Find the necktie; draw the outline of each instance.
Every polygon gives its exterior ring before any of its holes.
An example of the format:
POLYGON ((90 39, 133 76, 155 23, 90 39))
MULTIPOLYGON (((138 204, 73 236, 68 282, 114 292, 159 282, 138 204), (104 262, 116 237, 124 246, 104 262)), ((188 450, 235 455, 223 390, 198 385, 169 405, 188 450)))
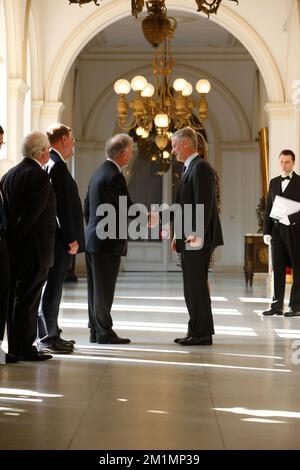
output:
POLYGON ((281 175, 281 181, 289 180, 292 178, 290 176, 282 177, 281 175))
POLYGON ((182 169, 182 180, 183 178, 185 173, 187 169, 187 167, 185 164, 182 169))

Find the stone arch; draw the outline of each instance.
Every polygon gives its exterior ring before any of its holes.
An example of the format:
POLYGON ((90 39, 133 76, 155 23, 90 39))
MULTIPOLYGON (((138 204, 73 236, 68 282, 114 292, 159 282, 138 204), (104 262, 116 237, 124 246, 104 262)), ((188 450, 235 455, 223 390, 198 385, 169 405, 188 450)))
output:
MULTIPOLYGON (((129 15, 128 0, 121 0, 118 2, 111 2, 95 10, 95 13, 85 19, 81 24, 77 25, 73 32, 67 39, 60 49, 57 55, 49 75, 46 80, 45 100, 49 102, 60 102, 63 85, 68 72, 72 64, 83 47, 98 33, 111 24, 129 15)), ((248 24, 245 20, 231 9, 221 5, 218 15, 211 15, 212 20, 229 31, 240 40, 240 41, 247 49, 257 64, 265 83, 269 102, 280 102, 284 101, 284 92, 279 70, 271 53, 263 40, 258 34, 253 27, 248 24)), ((193 0, 187 0, 183 6, 182 0, 173 0, 169 2, 168 7, 183 11, 187 11, 191 13, 195 13, 195 4, 193 0)))

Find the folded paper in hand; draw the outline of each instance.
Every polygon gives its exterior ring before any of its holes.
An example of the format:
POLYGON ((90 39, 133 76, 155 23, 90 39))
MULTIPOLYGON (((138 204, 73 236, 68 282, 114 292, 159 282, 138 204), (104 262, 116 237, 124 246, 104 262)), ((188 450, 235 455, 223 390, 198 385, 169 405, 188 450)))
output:
POLYGON ((279 220, 280 219, 284 216, 287 215, 287 216, 297 212, 300 211, 300 202, 296 201, 276 195, 273 204, 270 214, 271 218, 279 220))

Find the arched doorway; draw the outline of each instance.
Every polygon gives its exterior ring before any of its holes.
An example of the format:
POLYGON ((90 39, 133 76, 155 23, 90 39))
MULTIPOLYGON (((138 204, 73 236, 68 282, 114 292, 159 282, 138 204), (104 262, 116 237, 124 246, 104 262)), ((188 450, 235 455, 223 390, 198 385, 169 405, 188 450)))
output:
MULTIPOLYGON (((89 81, 89 87, 98 91, 94 97, 80 100, 84 115, 79 117, 75 126, 81 129, 78 145, 77 175, 81 174, 79 184, 83 197, 89 176, 100 162, 105 138, 116 131, 115 108, 116 102, 112 87, 114 80, 121 75, 131 77, 139 71, 147 75, 151 70, 144 59, 137 55, 136 66, 126 54, 119 51, 116 55, 116 61, 126 61, 126 67, 114 72, 109 80, 107 73, 107 65, 109 51, 102 50, 104 69, 98 71, 96 84, 92 78, 74 59, 83 45, 87 45, 78 56, 81 63, 86 62, 95 54, 99 43, 99 36, 104 35, 116 24, 118 31, 114 36, 122 38, 122 21, 128 20, 128 2, 118 2, 118 13, 107 5, 98 10, 87 20, 83 21, 69 37, 57 56, 47 81, 46 99, 51 105, 51 122, 55 103, 59 110, 62 100, 68 105, 78 93, 78 84, 89 81)), ((255 230, 255 208, 258 201, 259 184, 258 149, 251 133, 250 115, 245 106, 241 104, 243 98, 237 93, 232 92, 230 80, 219 79, 218 74, 204 66, 203 60, 198 57, 196 52, 191 58, 191 63, 187 64, 183 55, 176 60, 178 73, 182 71, 193 79, 200 76, 201 70, 205 70, 205 74, 212 82, 214 92, 209 99, 210 114, 207 125, 210 145, 210 158, 220 175, 223 182, 222 195, 223 207, 228 212, 222 216, 226 237, 231 239, 235 253, 226 250, 220 263, 228 266, 233 258, 234 269, 240 266, 242 257, 242 233, 255 230), (236 191, 233 195, 227 188, 233 172, 238 183, 236 191), (254 209, 250 216, 244 217, 246 204, 254 209), (243 191, 246 187, 247 201, 243 197, 243 191), (215 110, 223 108, 221 113, 215 110)), ((281 80, 273 58, 263 41, 259 36, 236 12, 224 7, 213 20, 215 24, 226 26, 226 32, 230 31, 233 39, 235 35, 252 52, 257 64, 245 49, 242 54, 246 63, 251 57, 253 69, 259 65, 261 74, 266 84, 266 101, 279 101, 283 99, 281 80)), ((134 259, 126 258, 130 269, 137 269, 139 264, 142 269, 155 267, 148 262, 151 251, 148 246, 138 260, 135 255, 143 250, 136 249, 134 259)), ((181 1, 169 2, 168 9, 175 8, 177 12, 196 16, 194 2, 186 2, 183 8, 181 1)), ((151 254, 150 258, 158 261, 156 269, 166 269, 169 262, 162 251, 151 254)), ((47 123, 48 111, 46 102, 43 114, 43 123, 47 123)), ((167 194, 171 181, 166 174, 164 185, 167 194)), ((62 116, 70 116, 70 112, 62 116)))

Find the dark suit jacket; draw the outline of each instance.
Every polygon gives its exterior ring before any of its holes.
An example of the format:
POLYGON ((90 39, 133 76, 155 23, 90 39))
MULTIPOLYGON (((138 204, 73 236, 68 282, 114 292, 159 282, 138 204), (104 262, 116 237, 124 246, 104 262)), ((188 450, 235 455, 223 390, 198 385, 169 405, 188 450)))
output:
POLYGON ((48 173, 56 196, 57 206, 57 215, 56 234, 55 247, 56 251, 62 251, 64 252, 69 250, 69 243, 77 241, 79 245, 78 253, 83 252, 85 248, 84 235, 83 216, 82 207, 77 185, 70 173, 65 162, 59 156, 53 148, 50 153, 50 159, 45 169, 48 173))
MULTIPOLYGON (((267 198, 264 224, 264 234, 271 234, 274 226, 274 219, 269 217, 276 194, 277 195, 300 202, 300 176, 294 172, 294 173, 286 189, 282 194, 281 189, 281 176, 271 179, 267 198)), ((290 224, 300 224, 300 211, 296 213, 289 216, 290 224)))
MULTIPOLYGON (((184 215, 184 204, 191 204, 194 208, 196 204, 204 204, 204 247, 209 245, 213 249, 223 244, 223 239, 221 226, 217 209, 214 172, 210 164, 206 161, 197 156, 191 162, 186 171, 178 188, 176 199, 176 203, 180 205, 184 215)), ((181 252, 185 250, 184 238, 191 234, 187 233, 181 239, 176 239, 176 248, 177 252, 181 252)), ((195 211, 193 214, 192 226, 195 231, 195 211)))
MULTIPOLYGON (((119 204, 119 196, 127 196, 127 208, 133 204, 129 195, 125 178, 113 162, 106 160, 96 171, 91 178, 84 204, 84 215, 87 226, 86 229, 86 251, 92 253, 110 254, 112 255, 125 256, 127 251, 127 239, 118 239, 118 234, 119 230, 118 221, 120 209, 119 204), (110 204, 115 208, 117 221, 116 226, 116 238, 107 238, 102 240, 98 238, 96 230, 98 223, 106 216, 96 216, 97 208, 102 204, 110 204)), ((127 218, 127 209, 126 216, 127 218)))
POLYGON ((50 267, 53 263, 55 228, 56 221, 55 220, 56 202, 55 197, 48 175, 40 166, 37 162, 29 158, 24 158, 20 163, 8 171, 8 173, 3 177, 2 182, 7 204, 7 225, 8 239, 14 260, 36 266, 50 267))

